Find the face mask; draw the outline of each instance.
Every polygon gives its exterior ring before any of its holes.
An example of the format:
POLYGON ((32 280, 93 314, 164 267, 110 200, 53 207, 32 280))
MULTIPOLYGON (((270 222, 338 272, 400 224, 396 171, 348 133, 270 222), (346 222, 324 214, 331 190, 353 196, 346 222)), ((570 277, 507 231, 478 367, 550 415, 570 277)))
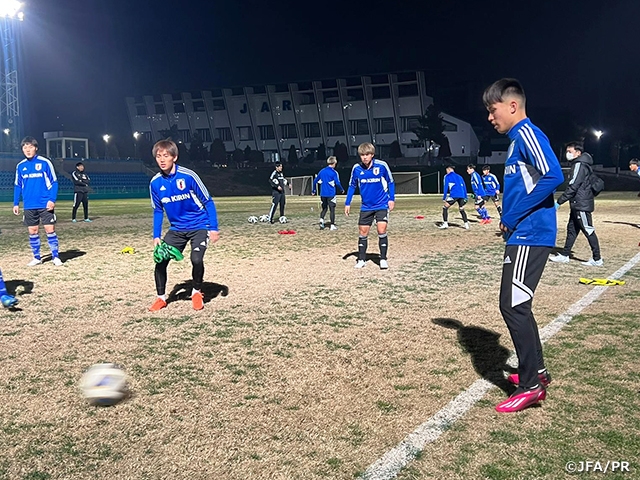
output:
POLYGON ((570 161, 574 158, 572 153, 568 151, 566 153, 566 159, 570 161))

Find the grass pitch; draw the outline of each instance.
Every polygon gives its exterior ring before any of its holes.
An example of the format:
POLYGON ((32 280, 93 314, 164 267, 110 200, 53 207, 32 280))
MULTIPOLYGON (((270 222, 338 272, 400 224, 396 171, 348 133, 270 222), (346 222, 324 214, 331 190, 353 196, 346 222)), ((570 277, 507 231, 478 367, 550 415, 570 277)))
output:
MULTIPOLYGON (((400 474, 399 478, 564 478, 566 461, 627 460, 637 475, 639 366, 637 286, 640 270, 637 266, 625 276, 626 286, 612 288, 545 346, 554 381, 544 406, 513 415, 497 415, 493 409, 508 388, 501 376, 512 345, 498 310, 497 298, 503 246, 495 225, 482 226, 475 221, 467 232, 453 209, 448 231, 435 228, 441 217, 441 200, 435 196, 399 197, 389 228, 389 271, 378 269, 376 235, 370 234, 367 268, 354 271, 358 212, 346 219, 338 206, 338 231, 317 230, 318 198, 288 197, 286 212, 297 235, 278 235, 281 225, 247 224, 247 216, 265 213, 271 201, 266 197, 217 199, 222 239, 205 254, 205 310, 194 312, 190 304, 190 263, 173 261, 169 268, 170 305, 160 313, 147 312, 154 298, 150 202, 146 201, 91 201, 92 223, 70 223, 70 203, 56 205, 63 267, 54 267, 50 261, 32 269, 25 266, 30 259, 27 234, 8 204, 0 205, 1 264, 6 282, 20 299, 19 311, 0 311, 0 479, 237 479, 354 478, 479 377, 490 379, 499 386, 400 474), (131 397, 115 407, 97 408, 86 405, 76 384, 89 365, 103 361, 121 363, 130 376, 131 397), (136 248, 136 255, 119 254, 126 245, 136 248)), ((594 217, 606 267, 592 270, 574 261, 566 265, 548 264, 537 292, 534 310, 542 327, 594 287, 577 284, 581 276, 606 277, 638 252, 637 199, 630 194, 601 194, 594 217)), ((579 237, 573 254, 583 261, 591 256, 585 238, 579 237)), ((568 205, 559 209, 559 245, 563 244, 568 205)), ((49 251, 42 233, 44 255, 49 251)))

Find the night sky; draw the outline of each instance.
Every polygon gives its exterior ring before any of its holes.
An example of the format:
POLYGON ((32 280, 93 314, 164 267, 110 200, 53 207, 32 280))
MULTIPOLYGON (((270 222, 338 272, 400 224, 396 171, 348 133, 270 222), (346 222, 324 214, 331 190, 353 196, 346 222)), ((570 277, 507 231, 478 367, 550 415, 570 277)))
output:
POLYGON ((609 125, 640 123, 640 73, 639 34, 640 4, 639 0, 506 2, 470 1, 299 1, 286 0, 160 1, 30 0, 25 7, 26 19, 23 25, 23 84, 26 131, 40 138, 44 130, 84 131, 96 138, 105 133, 131 136, 124 101, 125 96, 207 89, 214 87, 275 83, 407 70, 424 70, 430 83, 426 87, 444 111, 459 116, 482 108, 480 97, 483 87, 504 75, 520 78, 528 95, 529 113, 535 122, 535 109, 560 109, 579 121, 607 131, 609 125), (467 94, 448 86, 467 85, 467 94))

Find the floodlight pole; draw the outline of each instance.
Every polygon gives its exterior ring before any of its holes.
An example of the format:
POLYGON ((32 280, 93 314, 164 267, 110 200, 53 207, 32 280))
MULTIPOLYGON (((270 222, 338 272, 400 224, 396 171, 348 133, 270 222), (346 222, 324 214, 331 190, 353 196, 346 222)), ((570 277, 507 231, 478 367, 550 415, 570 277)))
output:
POLYGON ((0 53, 0 128, 6 133, 1 136, 0 151, 9 152, 19 152, 19 144, 23 131, 23 123, 20 106, 19 67, 20 24, 23 18, 22 12, 17 11, 12 15, 6 14, 0 17, 0 44, 2 49, 0 53))

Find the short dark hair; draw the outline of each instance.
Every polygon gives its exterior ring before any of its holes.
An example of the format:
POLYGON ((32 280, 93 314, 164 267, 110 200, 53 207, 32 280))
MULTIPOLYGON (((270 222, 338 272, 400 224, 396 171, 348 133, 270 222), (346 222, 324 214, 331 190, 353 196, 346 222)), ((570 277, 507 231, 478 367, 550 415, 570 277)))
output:
POLYGON ((526 102, 526 98, 523 87, 517 79, 511 78, 504 78, 495 82, 486 89, 483 94, 483 102, 486 108, 494 104, 503 102, 505 97, 512 96, 517 96, 521 98, 523 107, 526 102))
POLYGON ((636 159, 638 158, 634 158, 629 161, 630 166, 631 165, 638 165, 640 164, 640 160, 636 159))
POLYGON ((584 151, 584 148, 582 143, 580 142, 574 141, 566 144, 566 149, 571 148, 580 152, 581 153, 585 152, 584 151))
POLYGON ((84 166, 83 162, 78 162, 77 164, 76 162, 76 167, 83 166, 84 166))
POLYGON ((280 162, 276 162, 274 166, 277 167, 284 165, 280 162))
POLYGON ((474 169, 475 171, 476 166, 474 164, 470 164, 466 167, 469 169, 474 169))
POLYGON ((31 145, 37 148, 39 147, 37 140, 33 137, 31 136, 27 136, 23 138, 21 142, 21 147, 25 146, 26 145, 31 145))
POLYGON ((486 165, 483 165, 482 170, 485 171, 490 171, 490 166, 488 164, 484 164, 486 165))
POLYGON ((445 170, 451 168, 449 169, 455 170, 455 166, 453 165, 446 165, 445 170))

